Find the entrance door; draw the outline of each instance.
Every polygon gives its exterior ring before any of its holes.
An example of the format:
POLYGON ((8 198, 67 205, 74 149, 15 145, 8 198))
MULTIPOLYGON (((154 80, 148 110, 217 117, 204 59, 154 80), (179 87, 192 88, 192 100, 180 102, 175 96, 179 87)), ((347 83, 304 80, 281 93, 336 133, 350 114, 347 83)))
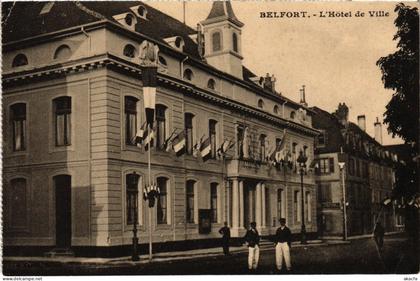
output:
POLYGON ((244 226, 245 228, 249 228, 251 222, 255 221, 255 186, 251 183, 244 182, 244 199, 243 197, 244 202, 244 226))
POLYGON ((56 248, 69 248, 71 245, 71 176, 65 175, 62 175, 54 177, 55 191, 55 195, 56 225, 56 248))

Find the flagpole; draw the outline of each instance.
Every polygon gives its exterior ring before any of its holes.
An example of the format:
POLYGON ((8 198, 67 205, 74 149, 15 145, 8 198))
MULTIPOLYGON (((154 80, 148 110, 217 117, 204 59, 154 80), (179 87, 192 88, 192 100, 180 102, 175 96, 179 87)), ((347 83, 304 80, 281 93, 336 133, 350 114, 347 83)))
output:
MULTIPOLYGON (((152 209, 149 205, 148 211, 149 231, 149 261, 153 260, 152 259, 152 209)), ((150 138, 148 146, 148 182, 150 188, 152 184, 151 181, 151 148, 152 138, 150 138)), ((148 124, 147 127, 148 132, 150 135, 150 124, 148 124)))

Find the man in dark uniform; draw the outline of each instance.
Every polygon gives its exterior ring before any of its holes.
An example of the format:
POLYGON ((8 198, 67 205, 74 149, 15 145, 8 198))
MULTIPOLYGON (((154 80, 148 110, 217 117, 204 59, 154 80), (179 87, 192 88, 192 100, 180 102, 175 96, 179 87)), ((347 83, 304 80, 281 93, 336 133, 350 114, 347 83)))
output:
POLYGON ((283 259, 284 258, 286 266, 287 271, 291 271, 290 246, 291 248, 291 233, 290 229, 286 226, 286 219, 281 217, 280 222, 280 227, 277 229, 276 234, 274 238, 275 245, 276 245, 275 249, 276 257, 276 267, 279 271, 282 269, 283 259))
POLYGON ((256 228, 256 224, 255 222, 251 222, 250 226, 251 226, 249 230, 247 230, 247 231, 244 238, 247 243, 249 249, 248 262, 248 269, 251 270, 256 270, 258 265, 259 257, 259 247, 260 237, 258 232, 256 228))
POLYGON ((219 231, 219 232, 222 236, 222 241, 223 251, 225 255, 229 255, 229 247, 230 233, 230 229, 228 226, 227 222, 224 222, 224 227, 222 227, 219 231))

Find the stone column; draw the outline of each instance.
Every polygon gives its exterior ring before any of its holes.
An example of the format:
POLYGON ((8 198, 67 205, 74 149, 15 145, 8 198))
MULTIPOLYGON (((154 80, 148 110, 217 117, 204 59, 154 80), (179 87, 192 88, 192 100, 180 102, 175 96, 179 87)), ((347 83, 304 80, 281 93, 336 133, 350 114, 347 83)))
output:
POLYGON ((242 228, 243 228, 244 224, 244 195, 243 184, 243 180, 239 180, 239 227, 242 228))
POLYGON ((261 193, 262 197, 262 226, 263 228, 266 227, 266 195, 266 188, 264 183, 262 183, 262 189, 261 193))
POLYGON ((261 203, 262 195, 261 197, 262 184, 260 183, 259 182, 256 186, 256 198, 255 211, 255 215, 257 228, 261 228, 262 224, 261 219, 262 210, 261 209, 262 205, 261 203))
POLYGON ((232 226, 233 230, 238 229, 239 227, 239 186, 238 181, 237 179, 233 179, 232 184, 232 208, 231 206, 232 214, 232 226))

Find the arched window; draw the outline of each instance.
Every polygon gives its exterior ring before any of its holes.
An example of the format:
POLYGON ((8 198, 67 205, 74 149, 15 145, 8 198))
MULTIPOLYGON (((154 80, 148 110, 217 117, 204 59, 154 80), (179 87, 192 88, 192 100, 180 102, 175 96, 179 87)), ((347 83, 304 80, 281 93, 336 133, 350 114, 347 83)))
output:
POLYGON ((132 225, 137 219, 137 223, 139 218, 138 209, 138 198, 139 191, 138 187, 139 185, 140 177, 137 173, 126 174, 126 224, 128 225, 132 225))
POLYGON ((55 119, 55 140, 56 146, 66 146, 71 145, 71 114, 72 110, 71 101, 71 97, 67 96, 59 97, 53 100, 53 104, 55 119))
POLYGON ((212 48, 213 52, 218 51, 222 50, 221 49, 221 33, 219 32, 214 32, 212 35, 212 48))
POLYGON ((127 14, 124 20, 125 20, 125 23, 129 26, 131 26, 133 24, 134 20, 134 18, 132 14, 127 14))
POLYGON ((261 134, 260 137, 260 159, 261 161, 265 161, 266 153, 266 136, 265 134, 261 134))
POLYGON ((293 119, 295 119, 296 115, 295 111, 292 111, 290 114, 290 118, 293 119))
POLYGON ((214 159, 216 158, 217 148, 217 137, 216 133, 217 121, 212 119, 210 119, 209 122, 209 128, 210 146, 211 149, 210 156, 213 160, 214 159))
POLYGON ((210 202, 211 218, 211 222, 213 223, 217 223, 218 221, 218 183, 211 183, 210 186, 210 202))
POLYGON ((156 129, 156 140, 157 148, 160 149, 164 149, 164 144, 166 139, 166 135, 167 127, 168 123, 166 119, 166 115, 167 107, 161 104, 157 104, 156 107, 156 124, 157 122, 156 129))
POLYGON ((193 122, 194 116, 192 113, 188 113, 188 112, 184 114, 184 128, 185 132, 186 148, 186 153, 190 155, 193 153, 193 146, 194 136, 193 132, 194 128, 193 127, 193 122))
POLYGON ((236 33, 233 33, 232 37, 233 47, 233 51, 238 52, 238 39, 236 33))
POLYGON ((259 99, 258 102, 258 108, 263 109, 264 107, 264 103, 262 99, 259 99))
POLYGON ((27 226, 27 199, 26 201, 27 195, 27 182, 25 178, 17 178, 10 181, 10 188, 6 204, 5 204, 9 213, 10 226, 19 228, 27 226))
POLYGON ((168 183, 168 179, 164 177, 158 177, 157 180, 157 185, 160 191, 159 196, 157 200, 157 223, 160 224, 167 224, 168 222, 168 210, 169 200, 168 196, 169 192, 168 183))
POLYGON ((191 69, 185 69, 184 73, 183 74, 183 78, 186 80, 192 81, 193 77, 193 71, 192 73, 191 69))
POLYGON ((143 18, 146 18, 147 16, 147 9, 143 6, 139 6, 138 11, 139 16, 143 18))
POLYGON ((273 111, 275 114, 279 114, 279 109, 278 105, 274 105, 273 111))
POLYGON ((134 58, 136 54, 136 49, 133 45, 129 44, 127 44, 124 48, 123 52, 124 56, 132 58, 134 58))
POLYGON ((194 223, 195 221, 195 207, 194 203, 195 199, 195 186, 196 182, 193 180, 188 180, 186 183, 186 191, 185 189, 186 195, 186 219, 187 223, 194 223))
POLYGON ((167 67, 167 62, 165 58, 161 56, 159 56, 159 64, 165 67, 167 67))
POLYGON ((25 150, 26 138, 26 104, 22 103, 18 103, 13 105, 10 107, 10 113, 12 122, 13 138, 13 151, 21 151, 25 150))
POLYGON ((54 59, 60 59, 58 60, 68 59, 71 55, 71 50, 69 46, 67 45, 60 45, 56 50, 54 54, 54 59))
POLYGON ((178 36, 177 38, 176 36, 175 42, 175 46, 178 48, 182 48, 184 44, 184 41, 182 37, 178 36))
POLYGON ((18 54, 18 56, 17 54, 13 60, 12 65, 12 67, 17 67, 21 66, 28 65, 28 61, 27 57, 23 54, 18 54))
POLYGON ((130 96, 125 96, 124 101, 125 122, 126 140, 126 144, 131 145, 136 145, 135 141, 137 126, 137 105, 138 99, 134 97, 130 96))
POLYGON ((211 78, 212 79, 209 79, 207 84, 207 88, 214 90, 215 90, 215 80, 211 78))

